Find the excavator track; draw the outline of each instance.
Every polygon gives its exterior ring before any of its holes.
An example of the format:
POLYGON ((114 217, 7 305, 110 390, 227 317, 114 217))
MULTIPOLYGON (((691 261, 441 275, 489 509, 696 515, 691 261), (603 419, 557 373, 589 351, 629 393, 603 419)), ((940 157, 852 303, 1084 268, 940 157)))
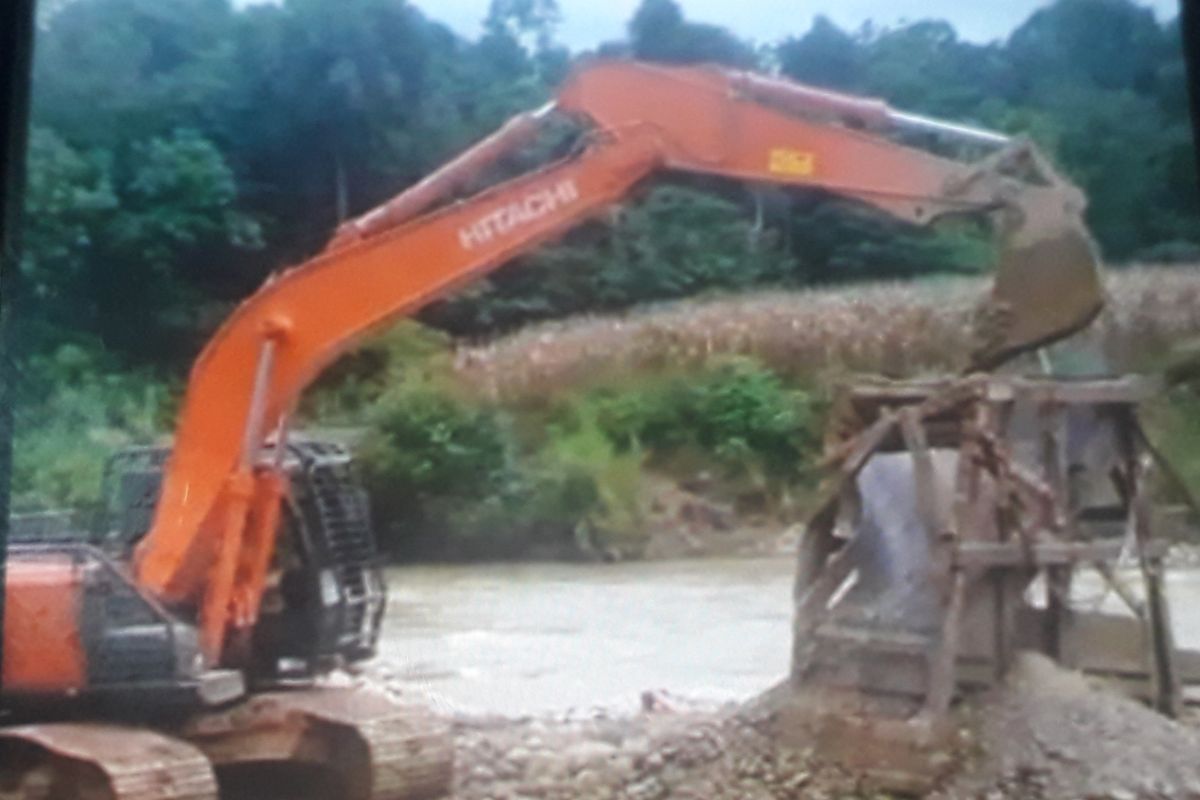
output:
POLYGON ((453 746, 448 726, 423 708, 395 703, 380 693, 359 689, 308 689, 265 693, 230 708, 198 715, 178 728, 160 731, 126 725, 95 723, 55 723, 0 728, 0 800, 434 800, 449 793, 453 771, 453 746))
POLYGON ((366 689, 314 689, 263 693, 227 711, 207 713, 191 721, 179 734, 204 753, 222 780, 222 799, 231 800, 432 800, 449 792, 453 771, 453 745, 448 726, 422 707, 398 704, 381 694, 366 689), (262 792, 264 787, 271 787, 275 794, 262 792))
POLYGON ((218 785, 212 767, 204 754, 190 744, 150 730, 110 724, 86 723, 54 723, 0 728, 0 800, 218 800, 218 785))

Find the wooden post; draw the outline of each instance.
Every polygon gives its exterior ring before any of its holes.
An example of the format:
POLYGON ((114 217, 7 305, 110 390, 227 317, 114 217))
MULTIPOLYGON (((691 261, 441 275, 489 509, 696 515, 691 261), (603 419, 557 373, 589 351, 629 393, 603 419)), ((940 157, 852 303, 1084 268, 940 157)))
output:
MULTIPOLYGON (((1062 515, 1068 542, 1077 539, 1074 524, 1077 510, 1073 501, 1068 496, 1068 483, 1063 461, 1061 419, 1060 406, 1050 400, 1044 400, 1039 409, 1039 433, 1041 441, 1041 477, 1051 494, 1062 515)), ((1044 570, 1046 611, 1042 633, 1044 652, 1051 658, 1067 666, 1071 666, 1071 657, 1064 649, 1065 630, 1069 622, 1070 608, 1069 604, 1074 565, 1048 565, 1044 570)))
POLYGON ((1179 714, 1182 706, 1180 678, 1175 663, 1175 646, 1168 605, 1163 586, 1162 558, 1151 552, 1152 526, 1150 503, 1147 489, 1150 461, 1146 459, 1138 462, 1133 475, 1134 489, 1131 509, 1139 557, 1139 564, 1145 581, 1147 620, 1149 633, 1152 687, 1156 708, 1163 713, 1176 718, 1179 714))
POLYGON ((976 435, 987 420, 986 399, 977 395, 969 418, 962 427, 955 486, 953 517, 946 529, 939 530, 931 552, 946 572, 945 582, 941 587, 945 603, 939 640, 930 655, 926 698, 922 714, 927 720, 937 720, 947 711, 956 687, 956 669, 959 637, 968 575, 959 563, 957 549, 972 521, 973 510, 978 500, 979 482, 976 435))
POLYGON ((958 643, 967 579, 967 571, 954 564, 949 596, 940 633, 940 640, 931 659, 928 688, 923 713, 926 718, 932 720, 939 718, 948 710, 956 685, 956 666, 958 643))

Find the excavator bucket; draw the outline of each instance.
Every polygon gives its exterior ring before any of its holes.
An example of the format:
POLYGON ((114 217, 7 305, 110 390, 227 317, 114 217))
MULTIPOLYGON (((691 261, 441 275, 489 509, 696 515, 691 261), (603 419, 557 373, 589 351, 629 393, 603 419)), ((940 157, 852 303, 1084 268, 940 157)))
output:
POLYGON ((1080 191, 1057 176, 1039 156, 1036 163, 1049 185, 1025 188, 1000 211, 1000 246, 991 294, 978 315, 976 332, 977 346, 972 359, 972 370, 988 371, 1015 356, 1067 337, 1088 325, 1105 305, 1097 251, 1083 221, 1084 199, 1080 191))

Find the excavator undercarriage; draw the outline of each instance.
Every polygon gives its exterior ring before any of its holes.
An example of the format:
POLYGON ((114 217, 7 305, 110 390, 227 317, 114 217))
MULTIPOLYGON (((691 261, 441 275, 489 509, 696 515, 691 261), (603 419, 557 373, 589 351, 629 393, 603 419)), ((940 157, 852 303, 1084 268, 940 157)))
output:
POLYGON ((453 753, 448 726, 419 705, 400 705, 390 698, 362 689, 309 688, 259 694, 232 708, 199 713, 173 720, 146 720, 126 711, 125 720, 39 723, 0 728, 0 798, 7 800, 53 800, 66 797, 87 800, 429 800, 443 796, 450 786, 453 753))
POLYGON ((421 800, 443 796, 451 780, 452 749, 447 726, 418 705, 405 705, 363 688, 323 688, 316 679, 336 666, 359 661, 373 654, 386 599, 363 492, 354 480, 348 450, 340 445, 293 436, 280 460, 291 486, 261 616, 246 647, 247 671, 206 668, 195 632, 134 583, 123 565, 150 523, 168 450, 158 447, 127 450, 110 460, 103 492, 110 503, 85 544, 76 536, 59 536, 57 541, 17 541, 9 552, 9 579, 19 586, 18 607, 6 613, 9 638, 43 637, 48 625, 62 633, 57 648, 6 659, 6 677, 25 687, 4 697, 10 725, 0 728, 0 798, 116 800, 317 800, 421 800), (73 673, 75 689, 61 697, 62 674, 73 673), (79 612, 88 615, 82 627, 72 623, 79 612))

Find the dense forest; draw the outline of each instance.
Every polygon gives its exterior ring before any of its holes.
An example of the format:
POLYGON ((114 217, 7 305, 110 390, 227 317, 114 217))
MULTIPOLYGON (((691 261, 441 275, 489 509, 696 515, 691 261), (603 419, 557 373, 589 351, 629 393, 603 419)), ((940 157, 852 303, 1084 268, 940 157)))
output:
MULTIPOLYGON (((165 431, 188 363, 230 308, 272 273, 318 251, 337 223, 384 201, 520 111, 541 105, 575 64, 595 57, 628 57, 668 63, 717 63, 781 74, 811 84, 885 98, 899 108, 1032 136, 1090 196, 1089 221, 1109 264, 1200 260, 1200 209, 1178 25, 1129 0, 1059 0, 1038 11, 1005 39, 985 44, 963 41, 949 23, 933 20, 846 31, 819 15, 808 30, 771 42, 745 42, 728 30, 686 17, 676 0, 641 0, 622 40, 571 53, 556 40, 556 0, 493 0, 480 37, 469 41, 402 0, 293 0, 235 9, 230 0, 42 0, 39 17, 18 336, 22 371, 16 485, 19 506, 65 503, 87 498, 102 453, 130 437, 147 439, 165 431)), ((649 188, 621 209, 420 314, 432 330, 477 341, 540 320, 753 287, 801 287, 869 279, 980 271, 989 246, 978 228, 960 223, 913 230, 814 191, 777 191, 674 176, 649 188)), ((639 400, 638 414, 668 406, 682 436, 694 436, 701 407, 734 426, 696 447, 730 453, 729 441, 767 443, 756 470, 769 474, 813 437, 785 420, 813 414, 769 374, 742 363, 685 389, 671 378, 639 400)), ((452 418, 474 439, 456 457, 467 475, 507 460, 506 423, 425 386, 401 395, 376 420, 395 440, 425 436, 430 420, 452 418)), ((616 473, 631 439, 627 409, 612 423, 612 397, 583 404, 608 439, 592 441, 575 426, 571 447, 599 447, 616 473)), ((335 372, 334 421, 345 421, 361 363, 335 372)), ((549 140, 504 167, 512 171, 563 146, 549 140)), ((563 486, 555 503, 578 506, 578 487, 563 486)), ((563 474, 562 441, 548 473, 563 474)), ((405 353, 424 333, 387 346, 405 353)), ((436 493, 438 484, 425 465, 421 485, 436 493)), ((534 507, 518 490, 514 506, 534 507)))
MULTIPOLYGON (((250 292, 271 270, 298 261, 321 246, 337 221, 366 210, 411 183, 517 111, 540 105, 572 65, 598 53, 570 53, 556 43, 554 0, 494 0, 480 39, 467 41, 401 0, 295 0, 234 10, 228 0, 75 0, 45 4, 37 46, 25 269, 34 350, 85 338, 127 361, 182 367, 233 300, 250 292)), ((948 23, 933 21, 847 32, 819 16, 808 32, 773 43, 745 43, 726 30, 685 18, 675 0, 645 0, 629 22, 627 40, 602 45, 598 54, 676 63, 709 62, 773 71, 813 84, 884 97, 902 108, 1031 135, 1047 149, 1091 197, 1090 221, 1109 261, 1181 259, 1200 253, 1200 204, 1193 161, 1178 26, 1127 0, 1062 0, 1034 14, 1005 41, 982 45, 961 41, 948 23)), ((604 224, 591 225, 473 291, 427 312, 426 320, 453 333, 486 334, 534 319, 751 285, 793 285, 974 268, 981 259, 973 231, 907 232, 814 193, 768 194, 691 182, 659 187, 604 224)))

